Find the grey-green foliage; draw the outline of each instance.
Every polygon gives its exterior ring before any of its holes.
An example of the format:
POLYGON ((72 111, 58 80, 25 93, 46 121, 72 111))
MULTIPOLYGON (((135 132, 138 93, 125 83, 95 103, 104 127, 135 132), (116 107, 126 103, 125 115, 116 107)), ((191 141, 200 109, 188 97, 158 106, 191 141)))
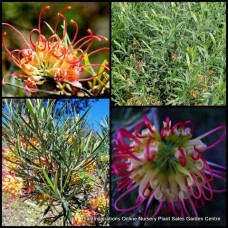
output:
MULTIPOLYGON (((17 167, 13 169, 17 177, 21 177, 25 182, 30 181, 35 188, 31 195, 24 196, 27 198, 31 198, 37 194, 46 194, 53 200, 55 205, 51 204, 46 199, 43 203, 51 208, 58 205, 62 207, 62 211, 57 216, 63 217, 65 224, 70 222, 72 211, 79 207, 86 204, 87 199, 92 193, 88 189, 92 186, 94 187, 98 177, 87 172, 86 168, 90 166, 94 161, 99 160, 99 156, 109 152, 109 147, 107 141, 109 129, 108 125, 102 125, 102 133, 94 131, 90 131, 88 127, 87 114, 90 108, 85 111, 83 115, 79 117, 74 109, 75 116, 68 117, 61 114, 68 103, 68 99, 56 112, 54 108, 55 104, 55 100, 48 100, 44 106, 44 99, 26 99, 24 109, 18 109, 22 105, 16 104, 12 105, 12 100, 4 100, 3 117, 3 145, 11 151, 17 158, 17 167), (83 199, 80 201, 75 201, 75 195, 83 193, 83 199), (73 181, 73 176, 78 177, 80 181, 73 181)), ((102 176, 102 171, 98 173, 102 176)), ((99 190, 103 190, 101 185, 99 190)), ((104 121, 108 121, 107 117, 104 121)), ((25 186, 25 194, 27 190, 25 186)), ((94 170, 95 173, 99 170, 94 170)))
POLYGON ((207 105, 211 104, 215 105, 226 104, 225 93, 226 82, 225 77, 226 70, 225 66, 226 46, 226 6, 224 2, 177 3, 171 2, 162 3, 158 2, 130 3, 128 2, 112 3, 112 81, 113 101, 120 105, 147 105, 151 104, 160 105, 170 104, 195 105, 203 104, 207 105), (198 75, 203 75, 204 80, 199 80, 198 75))

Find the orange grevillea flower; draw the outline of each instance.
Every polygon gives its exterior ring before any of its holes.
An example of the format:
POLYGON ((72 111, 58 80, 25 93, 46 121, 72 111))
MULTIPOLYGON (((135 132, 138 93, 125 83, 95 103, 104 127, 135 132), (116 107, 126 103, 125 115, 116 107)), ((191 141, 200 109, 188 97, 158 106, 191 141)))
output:
POLYGON ((77 210, 73 219, 73 226, 91 226, 95 225, 94 218, 96 217, 96 213, 93 210, 89 209, 77 209, 77 210))
POLYGON ((11 175, 15 174, 15 173, 14 169, 18 167, 19 160, 13 152, 8 149, 4 147, 2 147, 2 164, 4 167, 3 169, 7 172, 5 173, 13 174, 11 175))
POLYGON ((103 74, 107 70, 109 70, 108 66, 108 62, 98 63, 90 63, 88 60, 90 56, 105 50, 109 50, 109 47, 103 47, 96 50, 90 51, 91 46, 93 45, 94 41, 109 41, 106 37, 99 35, 98 36, 94 35, 90 28, 88 31, 88 35, 78 40, 77 41, 78 29, 78 25, 74 20, 70 20, 70 22, 75 28, 75 33, 72 40, 68 42, 67 35, 67 21, 63 13, 63 12, 71 9, 71 5, 62 9, 57 15, 55 26, 53 30, 53 35, 46 37, 41 30, 41 19, 44 12, 50 9, 50 6, 44 6, 40 12, 38 22, 38 28, 33 29, 30 33, 30 41, 28 42, 25 37, 20 31, 10 24, 6 23, 2 23, 2 25, 12 29, 21 37, 24 43, 22 49, 10 50, 6 47, 5 40, 7 33, 3 31, 2 38, 2 44, 7 53, 9 54, 12 60, 25 74, 19 74, 15 73, 6 75, 3 79, 3 86, 7 77, 11 76, 19 78, 23 80, 25 84, 25 88, 31 93, 34 93, 38 91, 37 85, 43 84, 48 78, 52 78, 57 82, 66 82, 73 86, 81 86, 80 82, 91 80, 98 76, 103 74), (91 76, 90 78, 81 78, 81 74, 83 71, 96 67, 100 68, 98 73, 91 73, 95 70, 90 70, 91 76), (56 32, 61 18, 63 21, 63 33, 62 37, 58 36, 56 32), (34 39, 34 33, 37 33, 38 37, 36 41, 34 39))
POLYGON ((95 211, 96 210, 101 213, 104 213, 106 209, 107 208, 109 203, 108 199, 105 195, 101 195, 101 196, 98 195, 94 197, 89 200, 89 204, 91 208, 95 211))
POLYGON ((20 197, 22 194, 23 184, 23 180, 20 178, 15 176, 8 173, 3 175, 5 176, 4 177, 2 181, 2 187, 3 193, 8 194, 9 194, 9 199, 11 200, 20 197))

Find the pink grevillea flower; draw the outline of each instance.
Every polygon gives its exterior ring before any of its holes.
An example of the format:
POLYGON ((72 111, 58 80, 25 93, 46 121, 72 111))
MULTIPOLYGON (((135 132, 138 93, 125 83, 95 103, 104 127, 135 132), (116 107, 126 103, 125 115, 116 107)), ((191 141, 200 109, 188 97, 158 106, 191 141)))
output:
POLYGON ((168 116, 166 119, 160 132, 150 122, 148 118, 144 115, 143 121, 138 124, 133 132, 123 129, 118 130, 115 139, 116 146, 113 150, 119 152, 113 155, 114 160, 112 166, 112 172, 120 177, 118 181, 118 191, 125 191, 114 201, 114 207, 117 211, 126 212, 136 209, 141 205, 144 207, 143 215, 154 217, 161 212, 178 216, 190 216, 193 214, 197 217, 197 207, 203 206, 205 200, 211 200, 214 193, 227 191, 225 189, 221 190, 212 189, 211 183, 214 178, 218 178, 225 181, 225 176, 226 168, 220 165, 205 160, 202 155, 203 152, 214 147, 223 140, 226 134, 226 126, 220 126, 192 140, 193 125, 191 121, 179 122, 172 126, 168 116), (118 205, 122 198, 134 191, 137 191, 138 196, 133 206, 129 208, 120 208, 118 205), (223 131, 222 136, 215 142, 209 146, 202 142, 202 139, 219 130, 223 131), (152 205, 156 206, 152 214, 148 212, 152 205), (144 126, 145 129, 141 130, 144 126))
POLYGON ((25 87, 30 93, 34 93, 38 90, 37 85, 44 83, 47 78, 51 78, 58 82, 66 82, 74 86, 82 87, 81 86, 80 82, 91 80, 98 76, 103 74, 107 70, 109 70, 107 61, 100 64, 92 64, 88 61, 90 56, 104 50, 109 50, 109 47, 103 47, 90 52, 91 47, 96 40, 100 42, 109 40, 105 37, 100 35, 94 35, 90 28, 88 31, 88 35, 78 40, 77 41, 78 29, 78 25, 74 20, 70 20, 70 22, 75 28, 75 33, 73 38, 70 42, 67 36, 67 21, 63 13, 64 11, 72 9, 70 5, 64 8, 58 13, 53 33, 50 37, 45 37, 41 30, 41 19, 44 12, 50 9, 50 6, 45 6, 40 12, 38 22, 38 28, 34 29, 30 32, 30 42, 28 42, 22 33, 13 26, 7 23, 2 23, 2 25, 12 29, 21 37, 24 43, 22 49, 13 50, 11 51, 6 47, 5 40, 7 34, 5 31, 2 35, 2 44, 7 53, 9 54, 12 60, 25 74, 19 74, 15 73, 6 75, 3 79, 3 84, 4 86, 6 77, 12 76, 23 79, 25 83, 25 87), (62 18, 64 23, 63 36, 59 37, 56 33, 59 23, 62 18), (93 75, 89 78, 81 78, 81 73, 86 70, 93 75), (95 67, 99 67, 99 73, 96 73, 90 69, 95 67), (35 42, 33 33, 37 33, 37 39, 35 42))

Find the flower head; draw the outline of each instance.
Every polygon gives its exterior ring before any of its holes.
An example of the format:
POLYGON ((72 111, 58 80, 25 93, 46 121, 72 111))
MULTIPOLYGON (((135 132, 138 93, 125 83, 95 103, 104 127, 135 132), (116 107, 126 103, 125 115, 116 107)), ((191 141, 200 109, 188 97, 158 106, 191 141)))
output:
POLYGON ((91 208, 95 211, 95 210, 99 212, 100 213, 104 213, 106 209, 108 206, 108 198, 105 197, 105 195, 101 195, 101 196, 98 195, 94 197, 95 198, 90 199, 89 204, 91 208))
POLYGON ((50 204, 54 201, 53 200, 50 196, 46 194, 39 193, 37 194, 32 195, 31 199, 34 201, 38 202, 36 203, 41 203, 41 204, 46 201, 47 202, 50 204))
POLYGON ((2 163, 4 167, 4 169, 5 171, 10 173, 11 174, 15 174, 14 169, 18 167, 19 161, 19 160, 14 153, 10 150, 6 148, 2 147, 2 152, 3 158, 2 163))
POLYGON ((91 47, 95 41, 109 41, 106 37, 99 35, 98 36, 94 35, 91 29, 88 29, 88 35, 78 40, 77 41, 78 29, 78 25, 74 20, 70 20, 70 22, 75 28, 75 33, 73 38, 70 42, 67 36, 67 21, 64 15, 64 11, 70 10, 72 6, 68 6, 62 9, 57 15, 55 26, 53 31, 53 35, 46 37, 41 30, 41 20, 44 12, 50 9, 50 6, 44 6, 40 12, 38 22, 38 28, 33 29, 30 33, 30 42, 28 42, 22 33, 9 23, 2 23, 2 25, 10 28, 16 32, 21 37, 24 42, 24 44, 22 48, 18 50, 13 50, 11 51, 6 47, 5 40, 7 33, 3 31, 2 38, 2 44, 7 53, 9 54, 12 60, 25 74, 22 75, 17 73, 6 75, 3 80, 4 85, 6 77, 13 76, 18 77, 24 80, 25 86, 30 93, 34 93, 38 90, 37 85, 43 84, 48 78, 57 82, 58 88, 62 87, 58 83, 64 82, 74 86, 81 87, 80 81, 87 81, 93 79, 98 76, 103 74, 108 68, 108 63, 106 62, 99 64, 93 64, 89 63, 89 57, 101 51, 110 49, 107 46, 90 52, 91 47), (90 71, 92 67, 100 67, 98 73, 92 73, 91 78, 81 78, 81 74, 83 71, 94 72, 94 70, 90 71), (57 30, 61 19, 64 23, 63 34, 61 38, 57 33, 57 30), (35 42, 33 37, 36 32, 38 37, 35 42))
POLYGON ((104 154, 100 156, 100 161, 103 163, 108 164, 110 159, 109 160, 109 155, 106 155, 104 154))
POLYGON ((96 215, 96 214, 93 210, 87 209, 77 209, 77 210, 74 217, 73 222, 73 226, 90 226, 95 225, 94 222, 94 218, 96 215))
POLYGON ((214 192, 222 192, 226 190, 214 190, 211 186, 211 181, 216 177, 225 181, 225 167, 207 161, 202 157, 202 152, 215 146, 223 140, 226 134, 226 130, 225 126, 218 127, 192 140, 193 128, 193 124, 191 121, 179 122, 171 126, 171 122, 168 116, 163 123, 163 127, 160 132, 150 122, 148 118, 144 116, 142 121, 136 127, 134 132, 132 133, 125 129, 121 129, 117 132, 115 140, 117 146, 113 149, 119 153, 114 155, 114 161, 112 167, 112 172, 119 176, 118 184, 119 186, 118 191, 126 190, 118 198, 114 204, 116 210, 125 212, 133 210, 145 203, 144 216, 147 216, 152 202, 157 202, 157 207, 151 216, 154 217, 163 209, 168 209, 169 214, 190 216, 191 212, 188 211, 189 206, 197 217, 197 212, 196 208, 206 200, 212 200, 214 192), (118 207, 118 203, 123 197, 137 189, 138 195, 134 206, 122 209, 118 207), (219 130, 223 130, 224 132, 221 138, 216 142, 209 146, 204 143, 201 139, 219 130), (146 128, 140 131, 144 125, 146 128))
POLYGON ((9 194, 9 200, 12 200, 21 196, 22 195, 23 185, 23 180, 20 178, 15 176, 8 173, 9 174, 3 175, 4 177, 2 181, 2 187, 3 193, 8 194, 9 194))
POLYGON ((74 185, 81 183, 83 180, 83 178, 81 177, 79 172, 77 172, 73 171, 71 175, 70 183, 74 185))
POLYGON ((97 165, 95 161, 89 160, 88 161, 88 165, 86 165, 85 170, 86 172, 92 174, 96 171, 97 167, 97 165))

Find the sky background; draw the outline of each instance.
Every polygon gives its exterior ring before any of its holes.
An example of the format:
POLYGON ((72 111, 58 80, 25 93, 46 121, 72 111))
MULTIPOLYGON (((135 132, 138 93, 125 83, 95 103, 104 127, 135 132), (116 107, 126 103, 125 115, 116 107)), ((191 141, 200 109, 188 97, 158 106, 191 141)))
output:
MULTIPOLYGON (((91 105, 92 106, 88 113, 87 114, 87 119, 90 126, 90 127, 96 131, 99 131, 100 129, 99 123, 103 122, 105 116, 111 117, 110 116, 110 112, 109 108, 110 104, 109 99, 96 99, 96 101, 89 105, 91 105)), ((85 112, 88 109, 86 108, 85 108, 81 110, 83 111, 79 111, 79 115, 82 116, 85 112)), ((57 107, 60 108, 63 103, 59 104, 57 104, 57 107)), ((6 112, 7 112, 6 107, 4 108, 3 106, 3 111, 6 112)), ((1 121, 5 121, 3 117, 1 121)), ((44 104, 43 104, 44 106, 46 105, 44 104)), ((77 98, 76 100, 78 100, 77 98)))
MULTIPOLYGON (((93 126, 95 130, 98 130, 99 128, 99 123, 103 120, 105 116, 110 116, 109 107, 109 99, 98 99, 98 101, 93 103, 92 106, 92 107, 87 115, 88 115, 88 122, 93 126)), ((84 113, 84 111, 80 114, 80 115, 84 113)))

